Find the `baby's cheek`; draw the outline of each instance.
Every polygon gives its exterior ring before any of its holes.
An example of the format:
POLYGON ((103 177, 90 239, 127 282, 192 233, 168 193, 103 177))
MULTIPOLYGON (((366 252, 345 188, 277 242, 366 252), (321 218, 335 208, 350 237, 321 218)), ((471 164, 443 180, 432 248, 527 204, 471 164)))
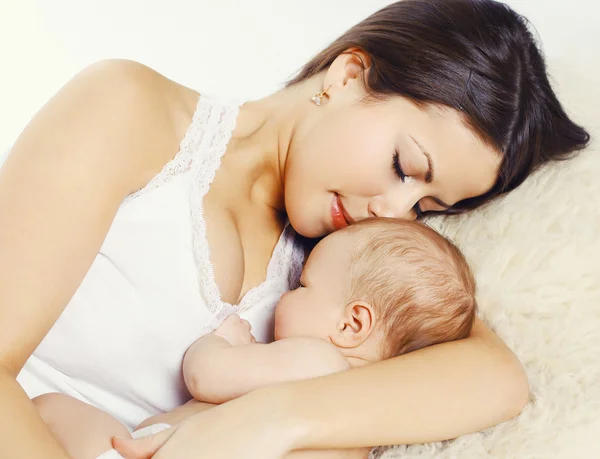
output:
POLYGON ((280 304, 277 308, 275 312, 275 339, 280 339, 284 338, 286 333, 287 327, 287 321, 288 323, 286 309, 284 305, 280 304))

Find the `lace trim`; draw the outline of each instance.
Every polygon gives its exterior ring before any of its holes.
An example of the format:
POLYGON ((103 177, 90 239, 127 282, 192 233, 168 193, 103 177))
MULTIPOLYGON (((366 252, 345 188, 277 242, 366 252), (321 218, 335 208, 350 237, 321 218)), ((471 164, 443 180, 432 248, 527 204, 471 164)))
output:
POLYGON ((297 242, 297 239, 295 239, 293 244, 293 248, 291 256, 290 265, 287 278, 287 285, 286 290, 292 290, 298 288, 300 285, 300 279, 302 271, 304 266, 305 254, 305 247, 301 244, 297 242))
POLYGON ((272 308, 284 292, 297 287, 304 260, 304 249, 297 244, 293 228, 287 224, 276 245, 268 265, 265 281, 247 292, 237 306, 222 301, 211 262, 203 210, 203 200, 213 182, 234 131, 241 102, 222 102, 201 94, 191 123, 181 141, 179 152, 146 186, 124 199, 125 203, 169 181, 175 176, 191 170, 192 175, 189 196, 193 254, 197 270, 197 276, 200 293, 213 317, 210 326, 216 329, 229 314, 249 309, 261 302, 264 309, 272 308))
MULTIPOLYGON (((295 289, 299 286, 299 282, 303 268, 304 260, 304 246, 300 244, 292 227, 288 224, 284 233, 284 240, 282 246, 281 254, 274 254, 270 266, 269 275, 268 279, 272 279, 274 284, 272 290, 274 297, 269 301, 263 301, 262 310, 273 309, 279 301, 281 296, 287 291, 295 289)), ((248 307, 252 304, 256 304, 258 299, 253 297, 251 302, 249 302, 248 307)))
POLYGON ((213 316, 212 326, 216 328, 229 315, 235 312, 240 313, 262 301, 271 308, 278 299, 289 287, 288 283, 291 255, 295 247, 295 236, 291 227, 287 225, 276 245, 268 265, 265 281, 247 292, 237 306, 228 303, 222 300, 215 278, 213 266, 210 261, 210 254, 203 211, 203 200, 209 189, 221 164, 221 160, 226 151, 236 125, 241 103, 224 104, 202 95, 198 106, 199 118, 196 129, 190 130, 190 136, 198 136, 201 140, 197 142, 192 142, 194 151, 199 151, 200 159, 194 162, 192 167, 194 171, 190 197, 192 215, 194 256, 198 271, 198 280, 201 294, 213 316))
POLYGON ((198 110, 199 100, 191 123, 186 130, 184 137, 181 141, 179 146, 179 150, 173 159, 168 162, 157 175, 150 180, 143 188, 127 196, 124 200, 122 205, 136 198, 142 194, 154 189, 166 183, 174 177, 190 170, 193 163, 193 154, 195 150, 189 146, 189 141, 195 137, 194 131, 198 131, 197 127, 203 121, 198 118, 202 115, 198 110))
POLYGON ((193 241, 193 253, 196 264, 198 282, 201 295, 213 317, 218 317, 220 311, 231 308, 231 305, 226 304, 221 300, 220 293, 216 284, 213 266, 210 261, 210 252, 207 241, 206 226, 203 209, 203 199, 208 192, 221 163, 221 159, 225 152, 234 130, 239 110, 239 104, 224 105, 217 102, 210 101, 208 97, 201 96, 197 109, 198 117, 196 128, 190 131, 190 143, 200 158, 194 162, 190 200, 193 241))
POLYGON ((283 231, 270 259, 267 270, 267 276, 265 282, 249 290, 242 299, 239 305, 240 312, 250 308, 263 300, 265 308, 272 307, 286 291, 296 287, 299 283, 299 279, 303 266, 304 255, 303 248, 298 246, 295 233, 289 222, 283 231), (264 301, 266 294, 273 295, 274 299, 270 302, 264 301))

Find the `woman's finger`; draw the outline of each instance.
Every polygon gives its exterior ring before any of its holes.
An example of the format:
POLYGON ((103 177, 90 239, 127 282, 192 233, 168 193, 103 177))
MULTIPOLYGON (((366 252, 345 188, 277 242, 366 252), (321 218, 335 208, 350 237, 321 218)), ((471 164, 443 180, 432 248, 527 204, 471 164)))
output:
POLYGON ((168 429, 153 435, 136 439, 130 439, 117 437, 113 437, 112 442, 114 449, 127 459, 151 459, 157 451, 161 448, 174 432, 176 428, 170 428, 168 429))

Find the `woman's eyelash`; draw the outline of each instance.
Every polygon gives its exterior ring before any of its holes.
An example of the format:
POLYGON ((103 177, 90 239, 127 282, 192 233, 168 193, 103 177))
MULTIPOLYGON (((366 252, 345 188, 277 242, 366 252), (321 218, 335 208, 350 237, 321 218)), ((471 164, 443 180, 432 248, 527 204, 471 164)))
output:
POLYGON ((413 212, 414 211, 416 215, 416 219, 419 220, 423 218, 424 217, 424 213, 421 209, 419 203, 416 203, 413 208, 413 212))
MULTIPOLYGON (((392 166, 396 173, 403 183, 406 181, 407 176, 404 172, 400 164, 399 156, 399 152, 396 150, 394 154, 393 159, 392 166)), ((420 219, 424 216, 424 212, 421 209, 418 202, 414 205, 413 210, 416 215, 416 219, 420 219)))
POLYGON ((398 176, 401 180, 404 183, 407 177, 405 173, 404 173, 400 164, 398 151, 396 150, 394 154, 393 159, 392 166, 398 176))

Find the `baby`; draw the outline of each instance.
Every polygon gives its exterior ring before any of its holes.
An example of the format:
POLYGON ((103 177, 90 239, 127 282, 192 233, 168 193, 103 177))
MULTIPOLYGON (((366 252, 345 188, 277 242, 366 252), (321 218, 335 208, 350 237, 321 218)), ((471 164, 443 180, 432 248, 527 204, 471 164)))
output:
MULTIPOLYGON (((283 295, 275 311, 275 342, 268 344, 257 343, 252 335, 249 323, 234 315, 229 316, 218 329, 196 341, 187 351, 183 363, 184 380, 191 395, 199 402, 223 403, 267 385, 317 377, 366 365, 438 343, 465 338, 469 335, 476 314, 475 282, 464 256, 451 242, 421 223, 394 219, 367 219, 330 235, 318 243, 306 262, 298 288, 283 295)), ((64 395, 48 394, 33 399, 44 420, 73 458, 93 459, 103 452, 98 459, 122 458, 115 450, 109 450, 112 436, 131 437, 126 427, 102 411, 64 395)), ((135 438, 163 430, 195 412, 193 402, 177 409, 177 416, 168 413, 152 417, 140 424, 144 428, 133 433, 135 438)))

